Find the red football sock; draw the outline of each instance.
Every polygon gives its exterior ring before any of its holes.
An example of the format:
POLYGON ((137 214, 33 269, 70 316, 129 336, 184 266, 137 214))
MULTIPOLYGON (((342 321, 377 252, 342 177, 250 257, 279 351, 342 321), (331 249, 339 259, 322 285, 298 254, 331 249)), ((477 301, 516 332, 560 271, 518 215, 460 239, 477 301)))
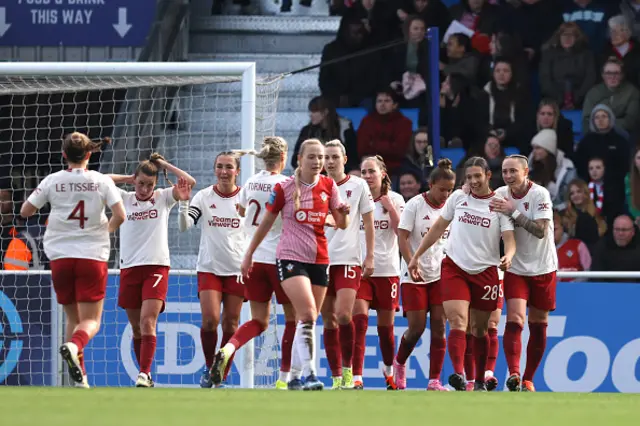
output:
POLYGON ((443 367, 445 358, 446 348, 446 338, 437 338, 432 335, 430 345, 430 365, 429 380, 439 380, 443 367))
POLYGON ((449 354, 453 367, 455 373, 462 374, 465 372, 465 363, 466 337, 465 331, 461 330, 450 330, 447 341, 449 354))
POLYGON ((325 327, 323 334, 324 345, 328 363, 331 371, 332 377, 337 377, 342 375, 342 362, 338 329, 326 329, 325 327))
POLYGON ((546 341, 547 323, 529 323, 529 324, 530 335, 527 347, 527 355, 525 373, 524 371, 523 380, 532 381, 536 371, 543 357, 546 347, 546 341))
MULTIPOLYGON (((232 337, 233 337, 234 333, 226 332, 223 331, 223 336, 221 342, 221 348, 229 342, 232 337)), ((229 360, 225 369, 223 380, 226 380, 228 374, 230 370, 234 360, 235 352, 234 352, 229 359, 229 360)))
POLYGON ((378 335, 382 358, 384 365, 389 366, 393 365, 393 361, 395 353, 395 342, 394 329, 393 324, 389 326, 377 326, 378 335))
POLYGON ((207 331, 201 329, 200 334, 202 347, 205 360, 206 369, 210 369, 213 363, 213 360, 217 343, 217 330, 207 331))
POLYGON ((341 350, 342 360, 342 366, 349 367, 349 369, 352 365, 353 359, 354 337, 355 331, 355 326, 352 320, 348 324, 339 324, 339 337, 341 350))
POLYGON ((474 337, 470 334, 466 334, 466 347, 464 355, 464 359, 465 377, 467 381, 471 381, 475 380, 476 376, 476 367, 474 355, 474 337))
POLYGON ((514 322, 507 322, 505 326, 505 332, 503 338, 503 348, 505 355, 509 373, 512 374, 520 374, 520 362, 522 347, 521 335, 523 328, 518 324, 514 322))
POLYGON ((362 376, 366 343, 366 334, 368 327, 368 315, 360 314, 353 316, 353 320, 355 328, 355 333, 353 357, 353 376, 362 376))
POLYGON ((496 328, 488 328, 489 341, 489 345, 488 356, 486 366, 486 370, 489 370, 495 372, 496 363, 499 350, 498 331, 496 328))
POLYGON ((488 354, 489 344, 489 337, 486 333, 483 337, 474 337, 474 346, 473 351, 475 360, 476 374, 475 381, 478 383, 484 383, 484 373, 486 370, 486 366, 488 354))
POLYGON ((285 328, 283 334, 281 345, 281 353, 282 351, 281 360, 280 371, 285 372, 290 372, 291 367, 292 348, 296 329, 296 325, 295 321, 289 321, 285 323, 285 328))
POLYGON ((83 330, 78 330, 73 333, 70 342, 75 344, 78 348, 78 352, 82 351, 83 349, 88 343, 90 339, 89 335, 83 330))
POLYGON ((87 375, 86 371, 84 357, 84 352, 82 351, 78 353, 78 356, 81 368, 83 375, 87 375))
POLYGON ((259 336, 265 329, 260 321, 255 320, 251 320, 241 325, 229 340, 228 343, 232 344, 236 350, 237 350, 247 343, 250 340, 254 338, 259 336))
POLYGON ((140 366, 140 362, 141 342, 141 338, 133 338, 133 343, 134 351, 138 365, 140 366))
POLYGON ((406 361, 411 354, 413 350, 417 344, 417 341, 413 341, 406 339, 403 333, 396 357, 396 363, 404 365, 406 361))
POLYGON ((151 369, 152 364, 156 349, 156 345, 157 341, 156 336, 148 335, 143 335, 141 340, 140 363, 140 371, 149 374, 151 369))

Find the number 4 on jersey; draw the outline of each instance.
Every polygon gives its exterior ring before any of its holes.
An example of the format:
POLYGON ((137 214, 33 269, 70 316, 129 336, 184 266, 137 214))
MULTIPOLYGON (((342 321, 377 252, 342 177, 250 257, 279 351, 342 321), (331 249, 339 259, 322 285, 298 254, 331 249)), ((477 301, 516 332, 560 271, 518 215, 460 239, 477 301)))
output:
POLYGON ((79 220, 79 227, 84 230, 84 223, 89 219, 85 215, 85 205, 84 200, 80 200, 75 207, 66 220, 79 220))

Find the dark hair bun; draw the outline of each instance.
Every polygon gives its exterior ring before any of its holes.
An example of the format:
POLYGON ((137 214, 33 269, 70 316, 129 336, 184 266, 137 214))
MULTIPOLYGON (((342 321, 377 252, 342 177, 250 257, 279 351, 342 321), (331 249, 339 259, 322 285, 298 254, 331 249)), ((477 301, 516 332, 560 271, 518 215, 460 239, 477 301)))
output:
POLYGON ((439 160, 437 164, 437 167, 443 169, 448 169, 448 170, 452 169, 452 163, 450 159, 446 158, 443 158, 439 160))

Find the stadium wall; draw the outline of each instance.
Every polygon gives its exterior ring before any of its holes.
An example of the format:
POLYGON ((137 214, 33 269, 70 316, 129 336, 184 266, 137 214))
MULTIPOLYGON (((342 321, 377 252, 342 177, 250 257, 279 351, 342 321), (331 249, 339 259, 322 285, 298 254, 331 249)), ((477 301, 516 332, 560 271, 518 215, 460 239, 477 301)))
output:
MULTIPOLYGON (((640 298, 640 285, 632 283, 566 282, 558 284, 558 309, 550 315, 547 350, 535 380, 538 391, 570 392, 613 392, 640 393, 640 381, 636 373, 640 356, 640 338, 637 326, 637 302, 640 298)), ((26 276, 0 275, 0 385, 50 385, 55 382, 56 348, 51 337, 56 328, 52 307, 50 281, 47 275, 26 276)), ((171 276, 166 311, 161 315, 158 326, 158 351, 152 374, 158 385, 177 386, 196 386, 204 364, 199 337, 200 313, 196 290, 196 280, 194 276, 171 276)), ((90 381, 95 386, 132 386, 137 374, 130 342, 131 336, 124 311, 116 306, 117 276, 110 276, 101 332, 92 341, 85 353, 90 381)), ((372 315, 368 333, 364 377, 366 388, 384 388, 380 370, 382 364, 376 332, 376 318, 372 315)), ((429 364, 429 329, 409 359, 407 374, 409 388, 426 389, 429 364)), ((278 368, 278 344, 273 342, 265 345, 265 353, 255 353, 262 366, 256 369, 256 374, 269 374, 278 368)), ((323 347, 318 349, 319 375, 328 385, 330 375, 323 347)), ((508 375, 501 346, 496 374, 502 385, 508 375)), ((397 343, 406 328, 406 320, 398 313, 395 330, 397 343)), ((284 320, 281 313, 278 317, 278 338, 282 335, 284 320)), ((445 379, 452 371, 448 358, 442 375, 445 379)), ((236 364, 232 376, 232 384, 240 383, 236 364)), ((500 323, 499 336, 503 335, 505 316, 500 323)), ((322 327, 320 322, 317 329, 320 336, 322 327)), ((528 338, 526 327, 522 337, 528 338)))

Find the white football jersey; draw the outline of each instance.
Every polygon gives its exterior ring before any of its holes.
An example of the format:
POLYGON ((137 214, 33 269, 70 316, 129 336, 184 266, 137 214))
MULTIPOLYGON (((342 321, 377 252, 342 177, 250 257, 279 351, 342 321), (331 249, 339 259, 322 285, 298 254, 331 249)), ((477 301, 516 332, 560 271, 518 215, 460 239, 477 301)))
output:
POLYGON ((363 257, 366 253, 366 241, 364 241, 364 231, 362 234, 362 244, 361 242, 360 229, 361 215, 371 212, 376 208, 367 183, 362 179, 356 176, 347 175, 347 177, 337 184, 342 199, 350 205, 349 221, 349 226, 344 230, 336 230, 332 227, 327 228, 325 232, 328 240, 328 246, 330 261, 330 265, 354 265, 358 266, 362 265, 363 257), (361 253, 361 243, 364 249, 361 253))
POLYGON ((48 202, 52 206, 43 240, 44 251, 50 260, 65 258, 79 258, 105 261, 109 260, 110 242, 108 227, 108 219, 105 213, 105 206, 112 206, 122 200, 118 189, 110 178, 98 172, 79 168, 63 170, 47 176, 29 196, 28 201, 39 210, 48 202))
POLYGON ((138 200, 134 192, 120 190, 123 200, 127 218, 120 228, 120 269, 144 265, 153 265, 170 266, 170 258, 168 236, 168 224, 170 211, 177 203, 173 196, 173 187, 162 189, 156 189, 152 197, 145 201, 138 200))
POLYGON ((493 192, 483 197, 478 197, 472 194, 466 194, 461 190, 456 190, 446 202, 441 214, 444 219, 451 221, 449 238, 444 253, 458 266, 469 274, 477 274, 492 266, 498 266, 500 262, 500 242, 502 232, 515 230, 510 218, 500 213, 492 211, 489 206, 491 200, 497 195, 493 192))
MULTIPOLYGON (((418 249, 423 238, 441 215, 441 211, 445 204, 438 206, 432 204, 429 200, 425 192, 414 197, 408 201, 401 216, 399 228, 410 232, 409 241, 410 246, 413 253, 418 249)), ((409 274, 406 262, 402 258, 401 282, 415 284, 430 283, 440 279, 441 264, 444 257, 444 250, 449 234, 449 228, 447 228, 441 238, 420 257, 419 262, 419 270, 425 281, 418 283, 414 282, 409 274)))
MULTIPOLYGON (((276 184, 284 181, 290 178, 280 174, 276 174, 266 171, 261 171, 249 179, 242 188, 239 195, 239 205, 245 209, 244 229, 250 240, 257 229, 263 218, 266 210, 266 205, 276 184)), ((278 215, 272 227, 254 253, 253 260, 258 263, 272 264, 276 264, 276 250, 282 231, 282 220, 280 215, 278 215)))
POLYGON ((190 202, 189 211, 189 216, 194 225, 200 225, 201 234, 197 265, 197 272, 208 272, 220 276, 232 276, 241 274, 241 265, 244 254, 248 246, 246 233, 243 228, 243 219, 237 212, 240 188, 229 194, 219 193, 215 185, 199 191, 190 202))
MULTIPOLYGON (((374 272, 372 277, 391 277, 400 276, 400 257, 397 236, 391 227, 391 224, 388 212, 384 212, 379 198, 374 200, 375 205, 374 216, 375 239, 374 256, 374 272)), ((390 190, 388 195, 392 202, 396 207, 401 216, 405 205, 404 198, 399 194, 390 190)), ((366 254, 364 227, 362 221, 360 226, 361 232, 360 238, 362 255, 366 254)))
POLYGON ((512 265, 509 272, 519 275, 526 276, 542 275, 558 270, 558 262, 554 239, 553 206, 550 195, 547 189, 530 181, 526 195, 519 198, 513 195, 506 185, 496 190, 496 194, 503 198, 512 200, 517 210, 531 220, 548 219, 545 238, 539 239, 521 227, 514 225, 517 250, 512 260, 512 265))

